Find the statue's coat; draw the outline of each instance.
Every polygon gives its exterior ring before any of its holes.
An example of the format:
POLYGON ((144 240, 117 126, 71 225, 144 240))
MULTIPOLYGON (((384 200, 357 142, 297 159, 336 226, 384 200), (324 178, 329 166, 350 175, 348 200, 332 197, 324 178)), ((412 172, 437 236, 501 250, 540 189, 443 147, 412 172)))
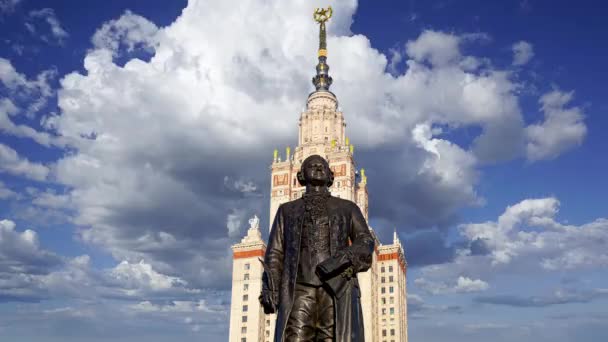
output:
MULTIPOLYGON (((335 342, 364 342, 364 328, 360 297, 360 288, 356 277, 344 277, 340 273, 350 266, 355 273, 367 271, 371 265, 374 242, 366 222, 358 206, 354 202, 331 196, 327 201, 327 210, 330 227, 330 258, 328 265, 335 270, 335 274, 327 282, 334 297, 335 317, 335 342)), ((268 267, 272 282, 278 289, 278 308, 274 342, 283 342, 286 325, 293 305, 302 230, 305 209, 303 198, 282 204, 278 209, 271 230, 264 262, 268 267)), ((263 278, 263 288, 268 290, 270 284, 266 271, 263 278)))

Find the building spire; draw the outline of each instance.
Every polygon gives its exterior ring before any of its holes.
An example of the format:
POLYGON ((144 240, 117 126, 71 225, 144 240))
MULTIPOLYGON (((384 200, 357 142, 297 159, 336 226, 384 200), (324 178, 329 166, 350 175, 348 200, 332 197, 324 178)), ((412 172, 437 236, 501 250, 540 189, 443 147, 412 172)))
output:
POLYGON ((331 6, 326 9, 318 8, 314 11, 313 16, 314 20, 320 24, 319 40, 318 59, 319 61, 316 67, 317 74, 313 77, 312 82, 315 85, 316 91, 328 91, 330 86, 332 83, 332 78, 328 75, 329 67, 326 63, 327 57, 326 34, 326 29, 325 22, 331 18, 333 12, 331 6))

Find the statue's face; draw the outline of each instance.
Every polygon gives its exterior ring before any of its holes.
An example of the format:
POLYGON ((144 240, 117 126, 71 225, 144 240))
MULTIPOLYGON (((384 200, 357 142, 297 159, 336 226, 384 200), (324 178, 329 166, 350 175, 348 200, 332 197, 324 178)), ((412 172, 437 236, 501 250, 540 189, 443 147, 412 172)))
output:
POLYGON ((323 158, 319 157, 320 158, 314 158, 308 159, 304 165, 302 166, 303 176, 306 182, 307 183, 316 186, 328 185, 330 177, 330 172, 329 167, 327 163, 323 158))

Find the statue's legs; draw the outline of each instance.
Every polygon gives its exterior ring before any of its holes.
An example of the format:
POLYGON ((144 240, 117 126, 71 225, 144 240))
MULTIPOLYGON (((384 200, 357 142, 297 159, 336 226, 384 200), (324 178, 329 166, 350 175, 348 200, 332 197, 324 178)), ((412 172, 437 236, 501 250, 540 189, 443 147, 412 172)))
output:
POLYGON ((334 309, 333 300, 330 294, 322 287, 316 287, 296 284, 294 303, 285 331, 285 341, 290 342, 334 342, 334 309))

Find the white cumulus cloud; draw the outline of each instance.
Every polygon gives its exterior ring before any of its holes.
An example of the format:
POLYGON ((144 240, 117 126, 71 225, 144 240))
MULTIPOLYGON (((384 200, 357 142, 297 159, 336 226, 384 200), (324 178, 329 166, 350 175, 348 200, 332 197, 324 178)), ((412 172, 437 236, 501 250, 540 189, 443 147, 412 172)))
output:
POLYGON ((135 14, 127 10, 119 19, 108 21, 101 28, 97 30, 92 38, 92 41, 96 49, 107 49, 116 54, 121 46, 125 46, 128 52, 133 51, 137 46, 148 50, 153 51, 157 40, 158 27, 153 23, 145 18, 135 14))
POLYGON ((414 282, 431 292, 439 292, 448 288, 447 283, 456 281, 461 288, 483 288, 491 284, 485 280, 479 283, 476 279, 494 279, 501 275, 515 276, 520 275, 543 274, 539 272, 573 271, 586 272, 608 268, 608 218, 600 218, 578 226, 561 223, 556 220, 560 202, 555 198, 527 199, 508 207, 495 221, 463 224, 460 228, 460 234, 469 244, 459 250, 455 259, 448 263, 423 267, 421 278, 414 282))
POLYGON ((521 66, 527 64, 534 56, 533 45, 525 41, 520 41, 512 45, 513 56, 513 60, 512 64, 516 66, 521 66))
POLYGON ((555 158, 563 152, 581 144, 587 132, 587 128, 584 122, 584 117, 582 109, 575 106, 567 107, 573 96, 573 92, 564 92, 555 90, 543 95, 539 100, 544 117, 544 122, 531 125, 526 128, 526 134, 528 138, 528 142, 526 148, 527 158, 532 161, 542 159, 546 159, 555 158))
POLYGON ((16 175, 21 175, 27 178, 39 181, 45 181, 50 171, 48 167, 39 163, 31 162, 26 158, 19 155, 15 150, 8 146, 0 143, 0 172, 4 172, 16 175))
POLYGON ((423 277, 414 280, 416 286, 426 292, 437 295, 440 294, 467 293, 484 291, 489 288, 489 284, 481 279, 474 279, 464 276, 458 276, 458 278, 454 280, 439 281, 435 280, 430 280, 423 277))

